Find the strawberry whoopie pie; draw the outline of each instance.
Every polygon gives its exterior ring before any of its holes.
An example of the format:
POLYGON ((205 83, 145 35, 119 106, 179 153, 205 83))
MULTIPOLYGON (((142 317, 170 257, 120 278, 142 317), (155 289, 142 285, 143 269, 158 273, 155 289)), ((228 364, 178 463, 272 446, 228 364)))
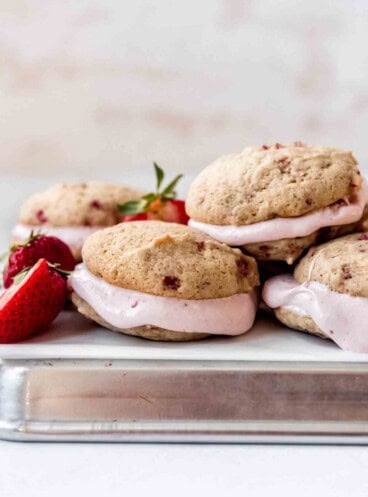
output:
POLYGON ((263 299, 268 306, 273 309, 277 318, 288 327, 331 339, 343 349, 355 352, 368 353, 368 334, 367 330, 368 314, 368 233, 358 233, 339 238, 316 247, 310 248, 308 252, 299 262, 296 267, 293 275, 287 274, 275 276, 266 281, 263 290, 263 299))
POLYGON ((71 249, 76 259, 80 261, 81 253, 81 248, 86 238, 95 231, 116 224, 121 221, 121 216, 116 205, 140 198, 143 193, 124 185, 95 181, 90 181, 85 183, 65 184, 57 184, 42 192, 34 194, 25 201, 20 210, 18 224, 12 229, 12 238, 15 243, 29 238, 31 232, 41 233, 57 237, 66 243, 71 249))
POLYGON ((72 291, 72 300, 81 314, 112 330, 153 340, 174 341, 196 340, 212 335, 226 335, 233 336, 245 333, 253 326, 257 307, 256 287, 260 284, 256 261, 239 250, 231 248, 185 225, 156 221, 132 221, 94 233, 87 239, 82 249, 83 263, 76 267, 69 280, 72 291))
POLYGON ((353 231, 354 225, 361 217, 368 198, 368 189, 360 174, 356 160, 351 152, 327 147, 310 146, 299 142, 285 146, 280 144, 246 148, 241 153, 228 155, 220 158, 203 170, 191 185, 185 207, 190 218, 189 225, 224 243, 240 247, 260 261, 271 260, 285 261, 290 264, 300 257, 304 250, 318 241, 335 237, 353 231))

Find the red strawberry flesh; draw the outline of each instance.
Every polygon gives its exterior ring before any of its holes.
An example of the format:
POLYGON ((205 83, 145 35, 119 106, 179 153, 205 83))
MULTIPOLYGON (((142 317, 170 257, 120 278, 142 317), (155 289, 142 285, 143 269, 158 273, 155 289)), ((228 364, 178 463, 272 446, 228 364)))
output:
POLYGON ((49 266, 45 259, 40 259, 35 265, 25 276, 21 282, 15 283, 0 296, 0 343, 11 343, 19 341, 29 337, 47 328, 63 308, 65 302, 66 292, 66 281, 59 273, 49 266))
POLYGON ((145 213, 141 213, 133 215, 128 215, 123 217, 123 222, 140 221, 144 221, 148 219, 148 217, 147 213, 143 212, 145 213))

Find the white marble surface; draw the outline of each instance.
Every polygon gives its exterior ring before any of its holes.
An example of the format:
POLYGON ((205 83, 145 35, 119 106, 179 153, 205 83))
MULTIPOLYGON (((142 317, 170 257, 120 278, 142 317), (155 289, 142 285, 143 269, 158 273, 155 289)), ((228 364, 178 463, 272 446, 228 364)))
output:
POLYGON ((191 0, 176 2, 171 0, 149 1, 90 0, 47 2, 40 0, 1 0, 0 5, 0 171, 18 171, 35 174, 54 172, 64 175, 109 169, 119 171, 144 165, 155 159, 168 168, 184 170, 203 166, 222 153, 241 149, 246 144, 302 139, 306 141, 352 148, 362 162, 367 159, 366 132, 368 105, 368 3, 364 0, 311 0, 306 2, 289 0, 191 0))
POLYGON ((0 495, 6 497, 60 497, 81 495, 91 497, 107 496, 112 497, 126 496, 131 497, 149 496, 172 497, 222 496, 241 497, 248 495, 252 497, 309 497, 313 496, 334 497, 366 497, 368 493, 368 481, 366 476, 368 467, 367 450, 362 447, 325 447, 198 445, 170 445, 56 444, 19 444, 0 441, 0 495))

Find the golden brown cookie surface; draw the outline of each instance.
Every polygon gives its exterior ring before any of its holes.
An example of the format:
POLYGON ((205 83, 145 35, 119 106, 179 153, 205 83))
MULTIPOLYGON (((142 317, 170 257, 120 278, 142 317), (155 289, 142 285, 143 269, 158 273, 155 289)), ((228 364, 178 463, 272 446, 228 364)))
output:
POLYGON ((352 195, 361 184, 362 180, 354 157, 351 152, 326 147, 308 146, 276 146, 269 147, 251 147, 244 149, 242 153, 228 155, 220 158, 203 170, 192 183, 187 198, 187 211, 190 217, 197 221, 218 225, 247 225, 280 217, 296 217, 326 207, 343 198, 352 195))
POLYGON ((326 285, 330 290, 355 296, 368 297, 368 233, 358 233, 345 236, 331 241, 315 247, 312 247, 295 268, 294 277, 298 283, 303 283, 307 281, 315 281, 326 285))
POLYGON ((141 197, 142 193, 128 186, 105 182, 90 181, 85 183, 65 184, 57 184, 42 192, 37 193, 31 196, 25 201, 20 210, 19 220, 21 224, 33 226, 48 225, 55 227, 90 226, 110 226, 119 222, 121 217, 117 209, 117 204, 141 197))
POLYGON ((92 273, 113 285, 154 295, 187 299, 209 299, 226 297, 240 293, 247 293, 260 283, 256 262, 252 257, 246 256, 238 249, 233 249, 192 228, 182 225, 157 221, 136 221, 117 225, 94 233, 85 242, 82 253, 85 264, 92 273))

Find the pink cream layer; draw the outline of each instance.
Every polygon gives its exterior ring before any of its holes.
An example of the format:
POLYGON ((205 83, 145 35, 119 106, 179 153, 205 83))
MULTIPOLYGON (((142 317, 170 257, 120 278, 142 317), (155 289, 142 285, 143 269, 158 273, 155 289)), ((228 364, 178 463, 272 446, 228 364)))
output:
POLYGON ((189 219, 189 225, 194 228, 207 234, 219 241, 234 246, 273 241, 284 239, 291 239, 299 237, 304 237, 325 227, 336 226, 357 222, 362 216, 365 205, 368 201, 368 185, 364 181, 362 186, 356 193, 353 198, 347 199, 328 207, 311 212, 302 216, 285 218, 280 217, 248 225, 239 226, 227 225, 213 225, 196 221, 193 219, 189 219))
POLYGON ((325 335, 336 343, 344 350, 363 353, 368 353, 368 332, 366 326, 368 319, 368 298, 351 296, 333 291, 323 284, 313 281, 306 282, 302 284, 297 283, 292 275, 281 275, 269 279, 264 286, 262 296, 265 303, 272 309, 281 308, 287 309, 300 316, 308 316, 315 322, 325 335))
POLYGON ((202 300, 190 300, 168 297, 163 297, 122 288, 110 284, 92 274, 84 264, 79 264, 69 278, 72 289, 84 300, 108 323, 121 329, 130 328, 146 325, 151 325, 178 332, 193 332, 223 335, 238 335, 246 332, 252 327, 255 317, 257 306, 257 300, 254 292, 234 295, 225 298, 202 300))

